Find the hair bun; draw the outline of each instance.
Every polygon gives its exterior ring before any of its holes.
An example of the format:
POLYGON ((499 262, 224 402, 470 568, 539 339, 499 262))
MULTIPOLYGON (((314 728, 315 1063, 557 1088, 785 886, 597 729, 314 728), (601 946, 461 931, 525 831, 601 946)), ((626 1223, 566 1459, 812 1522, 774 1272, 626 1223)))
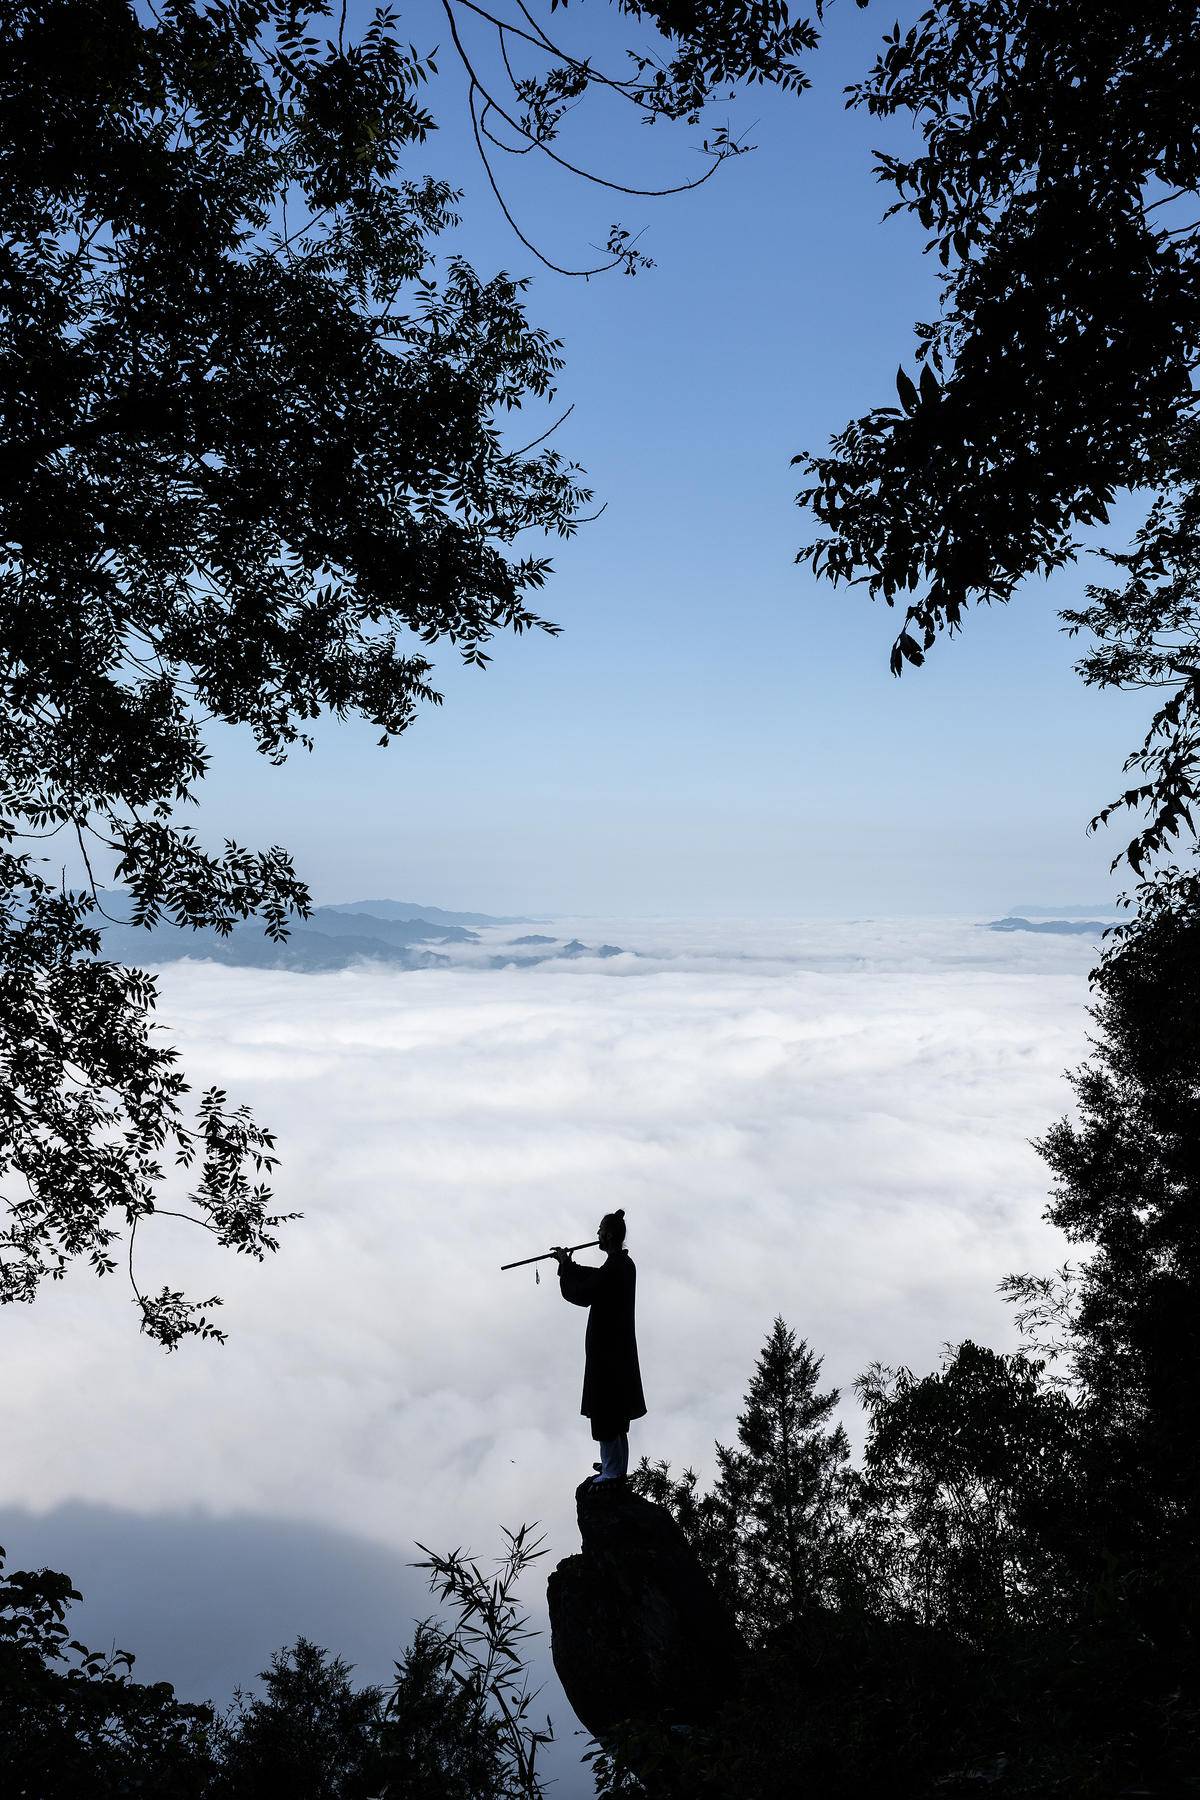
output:
POLYGON ((615 1216, 623 1220, 625 1215, 623 1207, 616 1210, 615 1216))

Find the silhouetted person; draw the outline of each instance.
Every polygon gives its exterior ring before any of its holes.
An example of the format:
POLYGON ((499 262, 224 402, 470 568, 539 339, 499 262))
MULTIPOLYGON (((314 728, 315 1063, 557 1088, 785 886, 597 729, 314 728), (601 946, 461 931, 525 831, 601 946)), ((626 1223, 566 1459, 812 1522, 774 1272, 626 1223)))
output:
POLYGON ((590 1308, 585 1341, 585 1372, 581 1408, 601 1449, 596 1482, 624 1479, 628 1466, 628 1431, 631 1420, 645 1416, 646 1409, 640 1375, 635 1330, 636 1268, 624 1247, 625 1225, 623 1209, 601 1219, 597 1241, 607 1260, 599 1268, 574 1264, 568 1251, 556 1247, 561 1293, 568 1302, 590 1308))

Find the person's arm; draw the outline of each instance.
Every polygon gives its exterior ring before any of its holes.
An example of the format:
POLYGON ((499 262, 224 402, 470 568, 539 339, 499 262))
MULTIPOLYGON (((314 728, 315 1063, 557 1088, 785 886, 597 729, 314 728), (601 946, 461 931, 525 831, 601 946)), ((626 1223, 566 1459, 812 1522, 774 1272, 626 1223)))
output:
POLYGON ((566 1251, 556 1252, 561 1293, 564 1299, 574 1304, 586 1307, 591 1305, 599 1289, 603 1269, 574 1263, 566 1251))

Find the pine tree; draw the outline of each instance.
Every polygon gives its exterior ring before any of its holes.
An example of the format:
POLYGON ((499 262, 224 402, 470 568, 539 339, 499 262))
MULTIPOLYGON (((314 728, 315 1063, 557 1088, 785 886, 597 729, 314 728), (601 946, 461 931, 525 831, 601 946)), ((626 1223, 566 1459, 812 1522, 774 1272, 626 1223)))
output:
POLYGON ((250 1697, 239 1690, 221 1731, 221 1773, 215 1789, 217 1800, 273 1800, 286 1794, 290 1800, 363 1800, 378 1790, 373 1779, 382 1691, 375 1687, 353 1688, 350 1665, 301 1636, 289 1650, 276 1652, 270 1667, 259 1674, 264 1692, 250 1697))
POLYGON ((779 1621, 795 1619, 813 1605, 830 1597, 834 1578, 845 1473, 850 1453, 844 1427, 831 1421, 840 1397, 838 1390, 817 1391, 822 1361, 780 1318, 776 1317, 755 1369, 738 1422, 738 1450, 718 1449, 721 1466, 719 1481, 740 1520, 740 1556, 746 1623, 755 1636, 779 1621))

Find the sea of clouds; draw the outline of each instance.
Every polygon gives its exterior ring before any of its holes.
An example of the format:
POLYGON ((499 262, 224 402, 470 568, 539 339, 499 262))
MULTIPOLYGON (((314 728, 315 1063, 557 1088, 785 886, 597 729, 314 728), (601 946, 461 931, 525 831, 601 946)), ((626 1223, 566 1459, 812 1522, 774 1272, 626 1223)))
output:
MULTIPOLYGON (((1062 1072, 1085 1052, 1087 973, 1097 953, 1087 938, 988 933, 973 921, 867 920, 744 924, 556 920, 546 931, 624 946, 624 956, 484 971, 476 946, 455 953, 463 966, 409 974, 368 966, 321 976, 178 964, 161 971, 159 1011, 196 1086, 219 1082, 277 1130, 284 1159, 276 1186, 281 1206, 304 1212, 265 1267, 215 1251, 195 1228, 162 1218, 142 1234, 140 1280, 224 1295, 225 1348, 188 1344, 169 1358, 141 1338, 119 1274, 99 1283, 82 1271, 4 1318, 9 1376, 0 1394, 2 1541, 12 1564, 66 1567, 87 1596, 81 1635, 139 1651, 138 1673, 220 1701, 300 1631, 349 1657, 364 1678, 382 1678, 428 1601, 414 1543, 494 1553, 501 1526, 541 1520, 552 1559, 576 1549, 572 1492, 593 1453, 578 1408, 584 1320, 545 1274, 498 1272, 503 1261, 592 1236, 601 1212, 623 1206, 639 1277, 639 1340, 650 1415, 634 1428, 633 1450, 709 1471, 714 1438, 729 1441, 754 1355, 778 1312, 825 1357, 825 1380, 842 1388, 851 1436, 862 1437, 850 1383, 872 1359, 932 1368, 943 1345, 969 1335, 1006 1347, 1016 1336, 995 1284, 1006 1271, 1054 1267, 1065 1247, 1042 1221, 1047 1176, 1029 1142, 1070 1105, 1062 1072)), ((586 1792, 567 1706, 550 1682, 545 1700, 567 1742, 560 1795, 586 1792)), ((522 933, 510 927, 484 934, 488 954, 522 933)), ((540 1580, 527 1593, 536 1623, 544 1612, 540 1580)))

